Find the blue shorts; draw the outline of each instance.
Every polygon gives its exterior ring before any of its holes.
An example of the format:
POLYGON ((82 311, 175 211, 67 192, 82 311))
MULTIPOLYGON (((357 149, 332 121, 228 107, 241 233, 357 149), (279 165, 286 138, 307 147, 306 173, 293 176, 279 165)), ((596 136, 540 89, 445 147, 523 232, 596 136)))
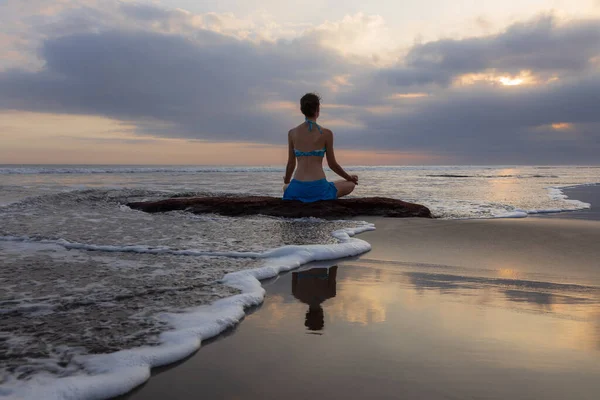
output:
POLYGON ((328 182, 324 177, 323 179, 312 181, 300 181, 293 178, 284 193, 283 200, 298 200, 304 202, 313 202, 323 200, 333 200, 337 199, 337 189, 333 182, 328 182))

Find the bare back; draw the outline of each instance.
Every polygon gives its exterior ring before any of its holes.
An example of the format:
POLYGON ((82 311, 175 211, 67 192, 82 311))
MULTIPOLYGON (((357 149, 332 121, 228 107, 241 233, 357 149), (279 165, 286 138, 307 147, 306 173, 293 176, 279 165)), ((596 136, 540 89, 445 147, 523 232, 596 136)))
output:
MULTIPOLYGON (((322 133, 317 129, 309 130, 308 124, 304 123, 290 130, 289 134, 292 145, 295 150, 306 152, 327 148, 327 137, 331 136, 331 131, 321 127, 322 133)), ((325 178, 325 174, 323 170, 323 157, 317 156, 303 156, 297 158, 297 167, 295 171, 294 178, 301 181, 311 181, 325 178)))

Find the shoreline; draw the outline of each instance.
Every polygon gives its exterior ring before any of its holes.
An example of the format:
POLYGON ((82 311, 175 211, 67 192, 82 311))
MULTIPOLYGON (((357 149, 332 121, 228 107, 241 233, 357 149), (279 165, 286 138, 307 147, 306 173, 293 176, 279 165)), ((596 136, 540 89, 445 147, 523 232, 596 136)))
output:
MULTIPOLYGON (((458 301, 463 311, 452 318, 477 320, 480 306, 488 313, 501 313, 511 330, 527 330, 527 325, 512 325, 511 319, 530 313, 541 324, 558 324, 576 317, 588 329, 597 314, 600 328, 600 280, 597 276, 597 262, 600 252, 594 245, 600 238, 600 222, 541 218, 452 221, 434 220, 373 218, 378 230, 363 233, 360 237, 373 245, 370 253, 351 259, 337 260, 339 278, 361 291, 364 285, 374 287, 367 293, 394 296, 385 288, 388 278, 398 280, 401 290, 414 293, 417 309, 431 302, 432 310, 450 307, 458 301), (479 306, 470 305, 472 297, 488 300, 479 306), (379 278, 360 278, 367 273, 379 278)), ((328 359, 321 358, 324 350, 315 340, 332 335, 336 338, 326 343, 337 348, 336 341, 346 342, 357 328, 354 313, 365 311, 360 298, 348 302, 341 294, 346 314, 346 322, 328 318, 327 314, 342 306, 329 296, 332 309, 325 308, 325 331, 317 335, 304 331, 300 322, 306 306, 288 294, 282 294, 279 286, 290 286, 292 273, 285 273, 262 283, 268 293, 265 302, 248 313, 245 321, 206 343, 199 351, 181 363, 152 371, 152 379, 118 399, 160 399, 168 395, 180 399, 192 398, 200 390, 216 398, 263 398, 271 396, 300 399, 313 394, 310 384, 325 391, 324 383, 315 380, 314 367, 334 383, 330 388, 337 393, 323 398, 352 397, 353 393, 344 388, 368 387, 374 398, 388 398, 399 390, 406 390, 416 397, 437 399, 461 392, 463 396, 482 395, 490 383, 508 398, 531 398, 501 387, 491 376, 505 373, 502 366, 484 364, 486 384, 472 388, 462 385, 454 386, 441 377, 441 387, 435 390, 411 380, 390 376, 382 382, 378 356, 393 363, 372 344, 383 338, 396 337, 384 327, 386 320, 366 322, 367 331, 335 352, 331 357, 344 359, 344 363, 336 362, 333 370, 326 370, 306 360, 316 360, 329 366, 328 359), (263 374, 278 374, 278 381, 265 386, 257 377, 263 374), (344 367, 346 361, 361 365, 360 374, 344 367), (350 359, 339 352, 350 348, 356 349, 350 359), (295 322, 283 323, 288 313, 295 316, 295 322), (277 354, 288 354, 288 361, 277 354)), ((579 362, 588 388, 573 398, 591 399, 599 388, 592 377, 599 372, 579 349, 575 358, 558 344, 553 348, 535 348, 544 359, 555 353, 565 358, 559 369, 563 374, 572 367, 571 362, 579 362)), ((554 389, 532 385, 549 399, 557 399, 574 388, 562 377, 563 391, 544 376, 544 362, 532 364, 527 371, 554 389)), ((462 368, 453 372, 448 365, 437 365, 432 369, 443 376, 457 373, 458 381, 470 379, 467 372, 481 376, 474 367, 480 359, 461 358, 462 368)), ((406 304, 395 300, 386 305, 390 309, 409 313, 420 331, 429 332, 430 321, 404 309, 406 304)), ((406 374, 416 374, 427 366, 427 357, 411 353, 418 365, 411 365, 406 356, 410 349, 402 347, 399 351, 409 364, 406 374)), ((495 342, 485 342, 482 351, 497 361, 507 362, 495 342)), ((427 344, 453 352, 441 336, 427 344)), ((334 263, 305 264, 300 271, 317 266, 324 268, 334 263)), ((596 341, 600 352, 600 330, 585 341, 596 341)), ((458 338, 465 351, 472 352, 471 345, 458 338)), ((536 326, 535 334, 544 336, 544 330, 536 326)), ((376 320, 381 318, 371 312, 366 313, 376 320)), ((403 324, 392 329, 406 329, 403 324)), ((390 347, 399 345, 392 340, 390 347)), ((512 340, 509 335, 501 340, 512 340)), ((508 328, 497 326, 503 332, 508 328)))
MULTIPOLYGON (((427 220, 422 223, 414 219, 401 220, 382 218, 366 218, 369 223, 376 223, 378 227, 384 228, 385 233, 364 233, 361 242, 377 242, 379 247, 373 252, 376 260, 387 262, 413 263, 428 264, 435 266, 446 265, 448 257, 459 257, 462 261, 454 266, 461 264, 471 264, 477 260, 485 260, 485 255, 480 251, 474 251, 469 255, 464 254, 465 248, 455 244, 454 237, 458 233, 462 239, 470 242, 471 250, 495 242, 489 235, 481 235, 481 227, 487 227, 489 233, 489 226, 485 221, 493 222, 494 229, 502 231, 501 235, 524 235, 523 230, 529 228, 513 219, 469 220, 427 220), (440 244, 444 250, 441 260, 439 252, 426 247, 422 239, 426 236, 440 244), (404 247, 390 241, 395 236, 413 239, 404 243, 404 247), (415 237, 413 232, 424 232, 425 236, 415 237), (431 235, 432 227, 436 228, 437 235, 431 235), (472 226, 479 224, 479 228, 473 230, 472 226), (465 236, 466 231, 472 236, 465 236), (473 242, 478 244, 473 248, 473 242)), ((223 330, 229 330, 232 325, 236 328, 241 320, 247 316, 245 310, 261 303, 264 291, 262 278, 297 267, 312 259, 303 258, 302 260, 294 260, 286 267, 274 272, 268 268, 264 269, 266 276, 261 273, 253 277, 258 281, 250 283, 234 279, 229 283, 226 275, 223 281, 236 288, 249 291, 250 295, 234 299, 230 297, 221 302, 216 306, 228 308, 228 313, 223 322, 218 320, 214 326, 200 328, 193 324, 194 318, 199 317, 204 322, 206 312, 170 321, 187 332, 184 345, 181 344, 181 336, 174 335, 168 340, 179 346, 177 358, 187 360, 190 354, 195 353, 203 337, 218 337, 223 330)), ((138 348, 121 351, 117 353, 125 353, 125 361, 116 359, 115 353, 100 355, 90 364, 97 366, 106 361, 111 365, 125 365, 135 360, 147 363, 150 358, 153 366, 169 365, 174 361, 177 366, 182 361, 175 361, 171 355, 162 354, 155 348, 138 348), (156 361, 157 357, 164 361, 156 361)), ((598 238, 586 234, 583 242, 574 246, 562 248, 562 252, 551 260, 545 260, 545 267, 558 271, 565 262, 564 255, 571 254, 571 260, 577 267, 571 271, 573 278, 580 279, 588 275, 591 267, 589 254, 576 251, 577 246, 593 246, 598 238)), ((549 221, 545 223, 547 230, 565 230, 572 234, 579 232, 596 232, 597 226, 589 221, 549 221)), ((530 261, 534 258, 544 259, 546 257, 528 248, 526 252, 511 242, 511 246, 497 246, 485 251, 502 252, 505 258, 510 255, 512 264, 517 264, 517 260, 527 253, 526 260, 530 261)), ((546 235, 532 244, 543 249, 545 242, 558 243, 556 235, 546 235)), ((78 380, 67 379, 62 383, 82 390, 84 385, 78 380)), ((140 375, 140 371, 134 371, 134 379, 142 383, 147 377, 146 373, 140 375)), ((494 269, 492 265, 477 272, 484 276, 494 269)), ((541 271, 530 271, 521 266, 522 273, 535 274, 541 271)), ((329 254, 328 259, 338 259, 340 254, 329 254)), ((245 278, 252 273, 245 271, 238 276, 245 278)), ((362 259, 366 262, 371 262, 370 257, 362 259)), ((106 376, 101 376, 99 381, 105 380, 106 376)), ((134 365, 141 362, 134 361, 134 365)), ((593 259, 598 259, 596 254, 593 259)), ((127 372, 122 370, 118 373, 127 372)))
MULTIPOLYGON (((238 294, 220 299, 210 304, 187 309, 182 312, 166 312, 156 317, 168 324, 173 329, 160 333, 160 345, 136 347, 109 353, 98 354, 81 357, 77 362, 89 370, 97 373, 93 375, 56 378, 44 383, 44 378, 30 385, 20 382, 8 388, 6 393, 25 398, 63 399, 76 391, 81 398, 113 398, 126 393, 146 382, 151 375, 151 370, 177 363, 188 358, 200 348, 202 342, 211 339, 236 326, 246 317, 246 311, 263 303, 265 292, 262 282, 276 277, 283 273, 318 260, 331 260, 355 256, 368 251, 372 247, 366 241, 352 237, 357 234, 374 229, 373 224, 362 223, 352 228, 344 228, 331 233, 339 242, 332 245, 310 245, 284 246, 261 253, 240 253, 234 256, 242 256, 266 259, 266 263, 262 267, 229 273, 220 280, 222 284, 240 290, 238 294)), ((103 250, 112 251, 110 246, 103 250)))
MULTIPOLYGON (((600 185, 593 185, 585 184, 558 190, 565 195, 567 199, 578 201, 583 201, 575 198, 579 193, 576 191, 582 187, 587 188, 591 187, 593 188, 600 189, 600 185)), ((207 344, 219 339, 224 332, 235 331, 245 317, 243 315, 237 323, 218 334, 210 337, 203 341, 207 344)), ((383 217, 371 217, 369 218, 361 218, 372 224, 374 226, 376 226, 384 221, 390 222, 397 220, 383 217)), ((262 289, 263 284, 273 279, 278 279, 279 276, 289 273, 290 270, 285 269, 274 276, 263 279, 256 277, 257 278, 262 289)), ((262 307, 263 303, 262 301, 255 304, 254 303, 244 308, 244 311, 248 310, 252 310, 252 313, 258 310, 262 307)), ((308 263, 299 263, 299 267, 291 268, 294 269, 298 268, 303 269, 307 266, 324 261, 320 260, 318 261, 312 261, 308 263)), ((247 284, 245 285, 236 284, 234 279, 233 283, 229 283, 232 287, 236 287, 241 289, 248 288, 247 284)), ((562 211, 551 215, 562 214, 570 214, 579 212, 583 210, 576 210, 574 211, 562 211)), ((596 191, 594 199, 600 198, 600 190, 596 191)), ((177 365, 190 357, 192 357, 196 352, 182 360, 176 362, 177 365)), ((163 368, 171 369, 170 364, 164 367, 157 367, 161 369, 163 368)), ((600 219, 600 215, 596 216, 594 213, 595 218, 591 219, 600 219)), ((466 221, 480 221, 476 219, 471 220, 463 220, 466 221)), ((367 234, 366 238, 369 244, 369 235, 367 234)), ((222 281, 227 282, 226 276, 222 281)), ((579 217, 579 219, 587 219, 584 217, 579 217)), ((545 216, 548 214, 542 214, 539 216, 545 216)), ((368 233, 371 228, 365 231, 368 233)), ((600 285, 600 278, 597 283, 600 285)), ((491 220, 501 220, 501 218, 491 220)), ((227 336, 232 333, 226 333, 227 336)), ((152 371, 151 376, 155 374, 152 371)), ((410 218, 409 220, 416 219, 414 218, 410 218)), ((250 314, 247 312, 246 316, 250 314)), ((598 204, 595 200, 594 203, 598 204)), ((365 234, 362 235, 364 238, 365 234)))
POLYGON ((529 215, 531 217, 578 219, 583 220, 600 220, 600 183, 592 183, 588 184, 583 184, 565 187, 563 188, 556 188, 567 198, 564 200, 572 200, 590 204, 589 208, 577 210, 544 213, 529 215))

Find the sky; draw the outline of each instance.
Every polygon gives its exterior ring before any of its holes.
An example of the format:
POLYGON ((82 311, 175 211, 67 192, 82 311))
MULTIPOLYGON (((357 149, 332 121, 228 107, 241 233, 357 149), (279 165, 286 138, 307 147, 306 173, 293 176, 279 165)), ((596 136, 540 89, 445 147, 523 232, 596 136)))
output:
POLYGON ((322 98, 320 124, 334 131, 336 153, 342 165, 500 164, 505 165, 600 164, 600 0, 531 0, 475 1, 437 0, 402 1, 388 0, 324 0, 304 7, 274 0, 203 0, 122 1, 110 0, 0 0, 0 164, 135 164, 276 165, 286 162, 287 130, 303 122, 298 99, 306 92, 318 92, 322 98))

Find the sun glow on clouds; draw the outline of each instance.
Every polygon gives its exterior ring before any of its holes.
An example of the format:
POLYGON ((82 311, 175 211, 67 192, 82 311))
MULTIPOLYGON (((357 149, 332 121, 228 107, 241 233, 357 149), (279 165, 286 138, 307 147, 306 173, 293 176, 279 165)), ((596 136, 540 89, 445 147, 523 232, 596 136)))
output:
POLYGON ((559 122, 557 123, 552 123, 551 125, 552 129, 557 130, 569 130, 573 128, 572 124, 564 122, 559 122))
POLYGON ((392 95, 387 98, 391 100, 407 99, 411 99, 427 97, 430 96, 426 93, 416 92, 418 93, 397 93, 392 95))
MULTIPOLYGON (((3 134, 0 138, 0 164, 111 164, 207 165, 284 165, 287 156, 286 135, 284 131, 281 136, 281 145, 273 145, 245 142, 215 142, 177 138, 164 138, 138 134, 134 125, 102 117, 11 111, 13 112, 0 112, 0 130, 3 134)), ((434 154, 414 152, 391 152, 383 153, 374 151, 340 149, 336 151, 338 160, 348 165, 399 164, 412 164, 436 162, 437 158, 434 154)), ((351 124, 346 121, 328 120, 328 126, 341 128, 343 124, 351 124)))
POLYGON ((281 111, 283 110, 291 112, 300 112, 300 107, 299 103, 288 101, 272 101, 263 104, 261 108, 267 112, 276 110, 281 111))
POLYGON ((509 86, 521 85, 524 81, 522 78, 501 77, 500 77, 498 80, 502 85, 509 86))
POLYGON ((506 86, 535 85, 543 83, 547 83, 559 79, 555 77, 548 78, 545 82, 534 76, 532 72, 528 70, 524 70, 516 75, 500 74, 496 71, 492 70, 487 72, 477 73, 471 73, 458 76, 454 81, 454 86, 465 86, 479 84, 483 83, 488 84, 506 86))
POLYGON ((344 75, 338 75, 333 77, 322 85, 330 89, 334 93, 339 91, 344 87, 349 87, 354 86, 350 83, 349 79, 350 77, 349 73, 344 75))
POLYGON ((397 40, 383 17, 379 15, 370 15, 360 12, 353 15, 347 15, 340 21, 333 22, 327 21, 311 30, 304 32, 304 34, 315 37, 322 45, 333 49, 348 57, 358 56, 368 58, 373 64, 384 65, 393 63, 397 58, 396 52, 398 47, 397 40))
POLYGON ((378 115, 383 115, 393 113, 396 109, 392 106, 382 105, 384 106, 377 106, 365 107, 365 110, 370 113, 378 115))
POLYGON ((284 147, 241 142, 227 142, 221 143, 175 138, 156 137, 138 134, 134 125, 102 117, 24 112, 2 112, 0 116, 0 128, 5 135, 0 136, 0 163, 46 163, 103 164, 107 163, 126 164, 173 164, 220 165, 224 164, 239 165, 258 165, 283 163, 285 155, 284 147), (248 153, 248 148, 259 149, 248 153))
MULTIPOLYGON (((259 10, 243 16, 231 12, 217 13, 219 12, 194 13, 181 8, 167 9, 163 10, 170 13, 170 17, 164 22, 151 24, 151 29, 171 33, 190 34, 195 29, 205 29, 222 34, 258 43, 264 41, 275 43, 280 40, 304 40, 313 41, 321 46, 329 48, 345 56, 361 58, 375 64, 388 64, 398 58, 394 53, 398 46, 397 42, 385 19, 379 15, 370 15, 360 12, 344 16, 341 20, 335 21, 326 20, 321 24, 307 23, 283 23, 265 10, 259 10)), ((136 20, 137 24, 144 23, 136 20)), ((138 3, 132 3, 134 7, 138 3)))
MULTIPOLYGON (((174 1, 171 9, 155 5, 167 3, 112 0, 32 0, 25 6, 20 0, 9 0, 3 11, 0 2, 0 44, 5 57, 0 57, 0 87, 4 109, 45 110, 44 118, 25 117, 32 125, 47 125, 53 135, 40 136, 39 142, 27 131, 32 127, 24 123, 20 129, 1 130, 4 116, 0 113, 0 132, 10 138, 0 137, 0 163, 11 157, 12 148, 29 155, 38 150, 41 162, 49 157, 40 142, 69 159, 76 156, 86 161, 95 159, 91 149, 108 154, 107 162, 129 162, 128 152, 143 162, 228 163, 255 163, 248 155, 233 156, 263 139, 266 157, 262 163, 279 163, 284 156, 275 155, 282 144, 285 150, 285 131, 303 120, 297 100, 305 89, 321 91, 325 100, 319 121, 340 135, 339 145, 344 145, 347 138, 357 134, 373 135, 372 148, 422 150, 443 148, 444 136, 435 136, 454 120, 451 104, 464 101, 467 105, 473 101, 467 94, 481 91, 483 97, 531 98, 536 100, 523 106, 541 114, 524 122, 510 117, 511 107, 507 107, 506 130, 516 134, 525 129, 533 136, 557 142, 585 138, 582 122, 574 111, 553 115, 551 96, 587 77, 589 83, 574 88, 584 94, 600 69, 600 58, 597 51, 597 21, 571 21, 551 16, 516 23, 503 30, 500 25, 488 27, 485 34, 458 33, 442 40, 408 39, 392 33, 394 14, 370 9, 385 16, 357 13, 355 8, 342 9, 331 21, 324 15, 307 23, 276 18, 262 11, 239 14, 217 7, 219 12, 174 1), (81 49, 96 45, 98 49, 124 48, 123 55, 155 42, 147 59, 140 53, 139 71, 118 66, 124 57, 115 57, 114 69, 107 69, 106 79, 89 79, 84 59, 79 63, 81 49), (104 90, 105 81, 120 89, 131 80, 135 82, 116 98, 127 99, 107 112, 104 104, 88 94, 104 90), (256 113, 262 120, 276 121, 283 138, 260 136, 256 132, 262 125, 237 122, 237 115, 252 118, 256 113), (225 94, 214 98, 226 117, 215 118, 211 107, 199 107, 206 83, 219 83, 208 91, 225 94), (184 43, 181 58, 169 56, 168 69, 154 68, 175 43, 184 43), (42 80, 64 75, 66 84, 55 86, 48 97, 42 80), (263 103, 237 95, 256 89, 270 96, 263 103), (211 120, 232 120, 225 134, 216 136, 211 120), (184 65, 189 56, 190 66, 206 65, 212 72, 207 79, 184 65), (425 139, 405 144, 404 121, 408 120, 413 131, 405 139, 421 134, 425 139), (400 128, 396 140, 377 136, 394 124, 400 128), (68 116, 69 112, 113 116, 109 118, 68 116), (167 82, 187 82, 175 90, 167 88, 167 82), (79 82, 89 84, 81 96, 79 82), (218 143, 196 140, 192 137, 222 141, 218 143), (17 67, 31 75, 7 70, 17 67), (231 79, 248 73, 249 79, 231 79), (548 115, 557 117, 558 122, 548 121, 548 115), (560 78, 564 85, 549 84, 560 78), (149 41, 136 41, 147 34, 149 41), (64 112, 59 118, 49 112, 64 112), (207 121, 200 129, 196 121, 207 121), (130 41, 120 48, 121 39, 130 41), (128 73, 141 79, 128 79, 128 73), (133 118, 123 123, 119 118, 133 118), (174 7, 190 7, 190 11, 174 7)), ((467 113, 455 129, 464 130, 477 115, 467 113)), ((572 108, 595 107, 594 93, 572 108)), ((470 143, 488 147, 483 133, 470 143)), ((356 161, 366 154, 380 160, 374 151, 351 155, 356 161)), ((388 159, 405 161, 396 154, 388 159)))

